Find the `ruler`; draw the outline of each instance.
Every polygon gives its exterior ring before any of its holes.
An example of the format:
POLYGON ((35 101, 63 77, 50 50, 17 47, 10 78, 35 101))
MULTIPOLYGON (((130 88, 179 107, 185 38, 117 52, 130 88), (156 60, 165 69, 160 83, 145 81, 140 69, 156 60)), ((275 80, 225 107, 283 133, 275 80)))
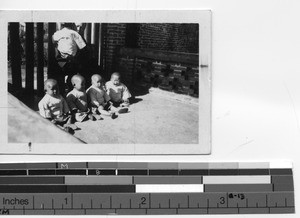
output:
POLYGON ((63 162, 59 163, 50 162, 46 163, 0 163, 0 215, 92 215, 125 214, 130 215, 139 214, 143 215, 150 214, 259 214, 295 213, 293 173, 291 163, 261 162, 203 162, 193 163, 161 162, 63 162))

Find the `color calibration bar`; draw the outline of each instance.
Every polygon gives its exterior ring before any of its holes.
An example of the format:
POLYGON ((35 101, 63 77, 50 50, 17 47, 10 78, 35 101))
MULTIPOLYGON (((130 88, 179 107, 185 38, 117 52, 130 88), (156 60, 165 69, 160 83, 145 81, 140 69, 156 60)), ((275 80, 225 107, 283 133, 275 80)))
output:
POLYGON ((294 213, 294 191, 292 166, 289 162, 237 163, 176 163, 164 162, 160 163, 154 162, 150 163, 142 162, 137 163, 127 162, 73 162, 69 163, 0 163, 0 214, 93 214, 214 214, 277 213, 294 213))

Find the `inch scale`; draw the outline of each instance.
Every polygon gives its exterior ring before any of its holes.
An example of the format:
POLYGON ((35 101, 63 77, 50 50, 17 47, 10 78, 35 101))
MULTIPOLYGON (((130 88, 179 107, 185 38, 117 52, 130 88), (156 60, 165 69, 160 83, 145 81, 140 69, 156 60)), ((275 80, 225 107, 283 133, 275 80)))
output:
POLYGON ((153 163, 142 162, 138 163, 103 162, 99 163, 75 162, 67 163, 0 163, 0 215, 90 215, 125 214, 129 215, 138 214, 142 215, 165 214, 242 214, 295 213, 293 176, 291 163, 235 163, 153 163))

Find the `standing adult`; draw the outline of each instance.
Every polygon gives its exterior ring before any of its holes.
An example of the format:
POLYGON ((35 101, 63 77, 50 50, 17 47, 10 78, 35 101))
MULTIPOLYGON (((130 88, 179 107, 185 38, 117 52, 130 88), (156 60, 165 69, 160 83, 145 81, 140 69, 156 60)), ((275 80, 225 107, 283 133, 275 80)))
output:
POLYGON ((65 78, 67 75, 67 81, 68 89, 72 89, 71 86, 71 77, 77 73, 81 73, 82 69, 82 55, 80 55, 81 51, 85 50, 86 46, 86 43, 82 36, 76 31, 75 32, 76 27, 74 23, 62 23, 62 29, 55 32, 52 37, 53 42, 56 46, 55 47, 55 56, 57 63, 60 68, 53 76, 57 79, 60 89, 65 93, 65 78))

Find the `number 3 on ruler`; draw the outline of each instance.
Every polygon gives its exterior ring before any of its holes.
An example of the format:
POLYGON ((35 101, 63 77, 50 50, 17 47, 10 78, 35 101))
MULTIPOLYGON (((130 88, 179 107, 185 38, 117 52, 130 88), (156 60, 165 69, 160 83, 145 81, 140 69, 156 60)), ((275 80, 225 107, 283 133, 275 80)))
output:
POLYGON ((220 197, 220 204, 225 204, 225 197, 220 197))

